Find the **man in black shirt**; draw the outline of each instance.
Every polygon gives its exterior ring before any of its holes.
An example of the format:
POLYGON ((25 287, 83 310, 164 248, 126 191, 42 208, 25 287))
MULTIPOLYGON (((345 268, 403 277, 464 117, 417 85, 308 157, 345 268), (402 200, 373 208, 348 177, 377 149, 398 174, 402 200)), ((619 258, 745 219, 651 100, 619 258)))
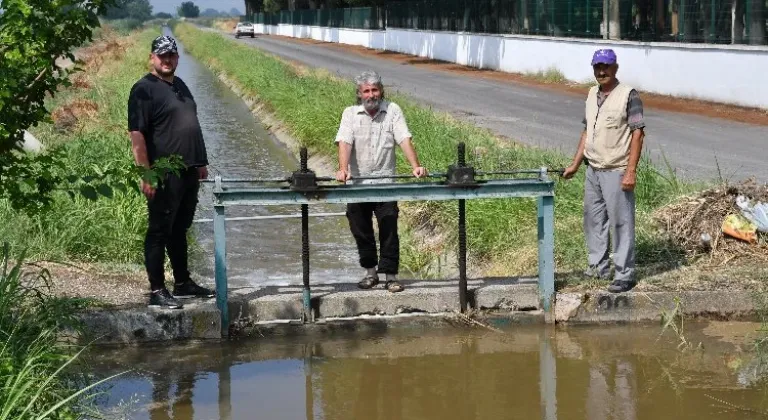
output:
POLYGON ((176 42, 170 36, 160 36, 153 41, 150 57, 153 70, 133 85, 128 102, 128 125, 136 164, 149 168, 157 159, 176 155, 182 158, 186 167, 179 175, 170 174, 165 177, 156 189, 142 180, 141 187, 148 201, 148 227, 145 239, 145 264, 151 288, 150 306, 158 306, 168 308, 182 308, 181 303, 174 297, 213 297, 214 291, 199 286, 191 280, 188 268, 187 231, 192 223, 198 200, 199 180, 207 178, 207 154, 201 129, 197 116, 197 107, 191 92, 183 81, 174 75, 179 59, 176 42), (165 287, 164 268, 166 248, 173 272, 174 282, 173 296, 165 287))

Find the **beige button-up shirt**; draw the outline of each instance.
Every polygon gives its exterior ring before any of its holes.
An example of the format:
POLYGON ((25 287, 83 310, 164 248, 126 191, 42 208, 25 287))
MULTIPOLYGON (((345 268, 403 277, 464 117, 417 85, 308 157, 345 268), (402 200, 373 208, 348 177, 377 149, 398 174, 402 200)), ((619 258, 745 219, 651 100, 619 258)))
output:
POLYGON ((349 164, 349 170, 353 182, 360 183, 393 182, 393 179, 370 180, 354 180, 355 176, 378 176, 395 174, 396 166, 396 159, 395 146, 412 137, 401 108, 397 104, 384 100, 381 104, 378 112, 372 118, 361 104, 348 107, 344 110, 335 143, 343 142, 353 146, 349 164))

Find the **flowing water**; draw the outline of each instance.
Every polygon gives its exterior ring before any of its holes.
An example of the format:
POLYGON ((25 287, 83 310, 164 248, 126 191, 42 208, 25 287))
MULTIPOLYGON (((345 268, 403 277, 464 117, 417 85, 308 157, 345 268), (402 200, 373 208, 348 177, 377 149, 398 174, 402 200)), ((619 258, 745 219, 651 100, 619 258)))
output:
MULTIPOLYGON (((184 51, 183 45, 179 44, 180 59, 177 74, 189 87, 198 105, 198 112, 210 160, 209 179, 218 174, 226 178, 277 178, 288 175, 300 166, 289 150, 271 136, 254 118, 246 104, 205 67, 184 51)), ((289 285, 302 283, 301 247, 301 218, 245 221, 232 221, 227 223, 227 266, 230 285, 289 285)), ((309 223, 311 262, 311 280, 313 284, 352 281, 361 275, 354 244, 345 217, 311 217, 309 223)), ((213 277, 213 223, 195 223, 196 234, 201 249, 195 255, 202 255, 192 265, 195 272, 212 281, 213 277)), ((300 214, 300 206, 282 206, 244 207, 227 207, 227 217, 300 214)), ((212 184, 203 184, 196 219, 213 219, 212 184)), ((338 205, 312 205, 309 213, 343 212, 345 207, 338 205)))
POLYGON ((545 328, 540 326, 516 327, 500 332, 486 330, 442 329, 385 330, 365 335, 335 335, 309 339, 272 338, 173 346, 142 346, 116 350, 102 349, 94 355, 94 372, 101 377, 130 369, 134 370, 111 382, 99 404, 132 419, 292 419, 428 420, 491 419, 586 419, 590 420, 723 419, 759 419, 768 417, 768 396, 757 363, 740 350, 750 344, 756 323, 687 323, 685 337, 692 345, 679 349, 680 338, 671 333, 661 336, 658 325, 545 328))

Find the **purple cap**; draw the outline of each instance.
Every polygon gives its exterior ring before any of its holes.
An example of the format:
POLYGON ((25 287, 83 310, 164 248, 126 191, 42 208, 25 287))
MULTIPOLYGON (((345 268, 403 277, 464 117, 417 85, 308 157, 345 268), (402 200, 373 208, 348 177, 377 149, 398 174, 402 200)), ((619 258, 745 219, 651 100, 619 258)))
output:
POLYGON ((594 52, 591 64, 593 66, 597 64, 614 64, 618 61, 615 52, 611 49, 599 49, 594 52))

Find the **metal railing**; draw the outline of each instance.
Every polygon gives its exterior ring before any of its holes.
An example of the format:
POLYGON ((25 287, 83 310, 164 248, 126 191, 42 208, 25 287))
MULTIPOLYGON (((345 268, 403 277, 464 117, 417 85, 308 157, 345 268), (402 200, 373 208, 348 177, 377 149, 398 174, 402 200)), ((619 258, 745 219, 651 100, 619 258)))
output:
MULTIPOLYGON (((435 201, 458 200, 458 222, 459 304, 462 312, 467 311, 467 304, 465 199, 486 199, 536 197, 538 201, 537 225, 539 264, 538 282, 541 308, 548 312, 552 309, 554 296, 554 183, 549 177, 550 172, 562 173, 562 169, 555 170, 544 168, 528 170, 492 172, 480 172, 465 165, 465 154, 464 143, 459 143, 457 164, 449 166, 445 174, 432 174, 431 178, 442 178, 438 181, 404 182, 370 184, 320 184, 332 178, 318 177, 307 166, 307 148, 301 148, 301 169, 285 180, 289 186, 269 186, 241 187, 226 184, 239 184, 233 181, 228 183, 218 176, 214 181, 214 244, 216 299, 221 316, 222 335, 229 335, 229 321, 226 245, 226 206, 301 205, 302 246, 303 322, 314 322, 315 316, 311 303, 308 206, 312 204, 331 203, 343 204, 376 201, 435 201), (536 175, 528 178, 493 178, 505 175, 536 175)), ((396 178, 415 178, 408 175, 401 175, 396 178)), ((393 178, 391 176, 365 178, 393 178)))

